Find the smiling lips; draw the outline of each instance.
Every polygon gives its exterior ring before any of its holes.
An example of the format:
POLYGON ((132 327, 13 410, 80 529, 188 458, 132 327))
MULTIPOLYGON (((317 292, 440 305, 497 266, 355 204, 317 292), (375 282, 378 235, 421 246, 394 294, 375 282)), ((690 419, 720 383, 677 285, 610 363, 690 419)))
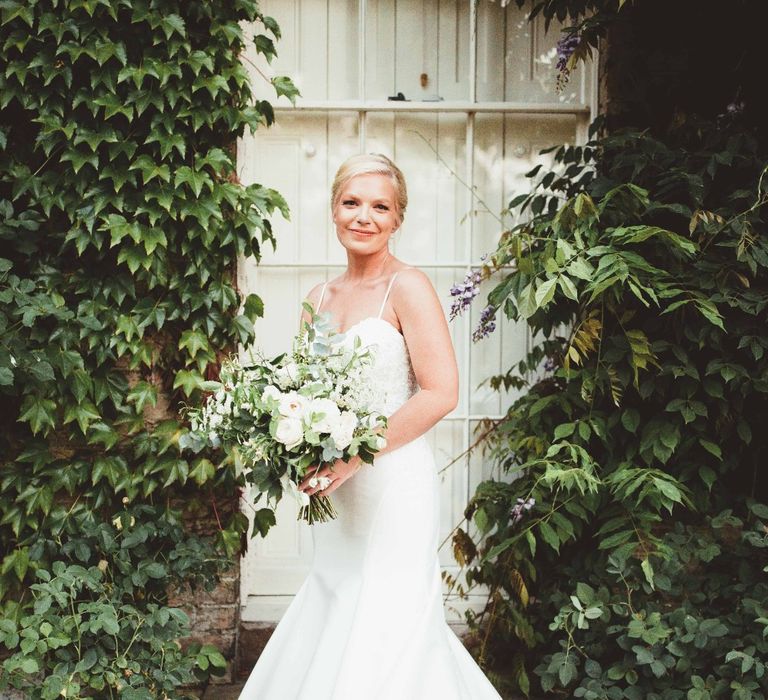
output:
POLYGON ((369 236, 374 235, 375 231, 368 231, 356 229, 348 229, 351 231, 360 235, 364 235, 369 236))

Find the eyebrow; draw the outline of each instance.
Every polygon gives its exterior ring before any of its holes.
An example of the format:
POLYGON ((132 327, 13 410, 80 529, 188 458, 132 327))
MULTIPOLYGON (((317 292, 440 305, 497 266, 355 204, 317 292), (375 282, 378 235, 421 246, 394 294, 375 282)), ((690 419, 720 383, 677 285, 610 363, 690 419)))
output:
MULTIPOLYGON (((341 200, 346 199, 353 198, 360 199, 359 195, 355 193, 345 193, 341 195, 341 200)), ((372 200, 375 202, 380 203, 378 202, 385 203, 391 203, 394 201, 387 198, 379 198, 372 200)))

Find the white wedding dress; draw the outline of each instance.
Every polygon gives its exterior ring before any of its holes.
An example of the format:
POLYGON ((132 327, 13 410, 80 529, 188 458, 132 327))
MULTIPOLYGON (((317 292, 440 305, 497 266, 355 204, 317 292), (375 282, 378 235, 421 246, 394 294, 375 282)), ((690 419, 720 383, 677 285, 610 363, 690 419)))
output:
MULTIPOLYGON (((433 455, 424 435, 376 459, 373 466, 366 465, 330 496, 339 516, 334 520, 312 525, 314 552, 312 568, 271 637, 239 697, 243 700, 501 700, 497 692, 445 621, 438 559, 439 489, 433 455)), ((403 335, 381 316, 396 273, 388 286, 378 317, 367 317, 348 330, 346 342, 357 336, 374 351, 374 379, 380 399, 379 410, 389 416, 418 389, 403 335)), ((326 290, 323 286, 318 311, 326 290)))

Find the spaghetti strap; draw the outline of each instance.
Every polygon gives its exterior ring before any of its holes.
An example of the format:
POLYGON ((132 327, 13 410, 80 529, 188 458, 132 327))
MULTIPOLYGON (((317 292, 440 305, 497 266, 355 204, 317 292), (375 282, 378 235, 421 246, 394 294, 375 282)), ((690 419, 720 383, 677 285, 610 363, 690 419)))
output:
POLYGON ((377 318, 381 318, 383 311, 391 289, 397 275, 400 272, 398 271, 393 274, 393 275, 390 281, 383 300, 377 318))
POLYGON ((320 307, 322 303, 326 289, 327 285, 327 280, 323 285, 320 297, 317 304, 315 311, 315 313, 319 313, 320 307))

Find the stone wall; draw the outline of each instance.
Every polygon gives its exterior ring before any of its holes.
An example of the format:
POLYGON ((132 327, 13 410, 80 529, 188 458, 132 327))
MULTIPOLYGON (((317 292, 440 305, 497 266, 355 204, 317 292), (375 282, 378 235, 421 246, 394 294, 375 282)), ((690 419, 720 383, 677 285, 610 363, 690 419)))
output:
POLYGON ((238 637, 240 618, 240 564, 237 560, 230 570, 223 576, 219 585, 211 591, 199 590, 172 591, 169 596, 169 605, 183 609, 190 618, 191 635, 181 640, 183 644, 197 643, 215 645, 228 660, 228 668, 220 682, 230 682, 235 674, 233 673, 238 645, 238 637))

